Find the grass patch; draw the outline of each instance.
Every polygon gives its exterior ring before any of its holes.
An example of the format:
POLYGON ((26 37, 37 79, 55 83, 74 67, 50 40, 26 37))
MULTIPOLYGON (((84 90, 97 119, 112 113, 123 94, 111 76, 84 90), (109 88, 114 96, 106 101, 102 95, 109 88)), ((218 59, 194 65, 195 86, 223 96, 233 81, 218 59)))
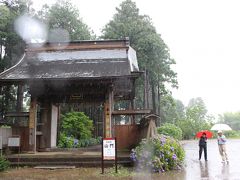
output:
POLYGON ((115 166, 111 168, 107 168, 105 171, 105 175, 113 177, 131 177, 133 175, 132 168, 128 168, 118 165, 117 173, 116 174, 115 166))

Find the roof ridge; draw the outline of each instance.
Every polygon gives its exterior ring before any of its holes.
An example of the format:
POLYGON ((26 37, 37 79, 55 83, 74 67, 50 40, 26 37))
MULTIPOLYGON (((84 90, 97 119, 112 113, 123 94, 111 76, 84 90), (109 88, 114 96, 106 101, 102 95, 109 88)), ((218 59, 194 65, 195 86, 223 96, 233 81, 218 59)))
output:
POLYGON ((26 54, 24 53, 22 57, 18 62, 18 63, 11 67, 0 73, 0 79, 1 77, 1 76, 6 75, 4 74, 8 73, 13 70, 19 65, 22 63, 26 54))
POLYGON ((55 42, 51 43, 47 42, 48 43, 39 43, 33 44, 28 46, 26 50, 28 52, 50 51, 54 51, 73 50, 83 50, 90 49, 88 50, 99 49, 109 49, 124 48, 128 49, 129 47, 129 40, 125 39, 126 40, 102 40, 82 41, 62 42, 55 42))

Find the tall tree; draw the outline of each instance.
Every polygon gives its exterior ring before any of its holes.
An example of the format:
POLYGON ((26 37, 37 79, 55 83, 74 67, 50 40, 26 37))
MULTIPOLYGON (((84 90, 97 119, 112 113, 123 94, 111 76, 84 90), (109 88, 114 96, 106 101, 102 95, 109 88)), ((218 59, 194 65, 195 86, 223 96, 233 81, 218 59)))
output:
POLYGON ((2 71, 14 65, 20 58, 24 52, 25 46, 25 44, 21 38, 15 33, 14 28, 14 22, 18 16, 24 12, 27 12, 28 7, 27 4, 28 1, 23 1, 17 0, 9 1, 5 0, 7 1, 3 1, 2 5, 0 5, 0 11, 1 15, 0 18, 1 21, 0 30, 1 60, 0 64, 1 68, 1 72, 2 71))
MULTIPOLYGON (((157 112, 156 108, 159 104, 156 103, 156 98, 160 99, 160 94, 166 94, 167 90, 165 84, 169 83, 176 88, 177 84, 176 73, 171 69, 171 65, 176 63, 174 60, 170 58, 169 50, 167 46, 164 42, 160 35, 156 31, 155 27, 153 25, 149 16, 139 14, 139 10, 134 2, 130 0, 126 0, 120 4, 120 8, 116 8, 117 12, 114 16, 112 20, 104 27, 103 32, 102 38, 107 39, 118 39, 122 38, 129 37, 131 46, 137 51, 138 60, 140 69, 146 71, 146 76, 147 80, 145 79, 149 84, 149 86, 145 91, 151 92, 152 96, 151 97, 152 107, 155 107, 154 111, 157 112)), ((137 105, 144 108, 144 80, 142 77, 137 84, 137 105)))
POLYGON ((198 131, 202 130, 206 130, 210 129, 210 125, 212 120, 213 120, 213 116, 207 114, 207 109, 203 100, 201 100, 203 99, 199 97, 197 98, 193 98, 190 100, 188 105, 185 110, 186 113, 185 118, 177 122, 177 125, 182 129, 184 138, 187 139, 193 138, 198 131))
MULTIPOLYGON (((14 28, 14 22, 17 18, 19 16, 24 13, 29 12, 30 8, 31 2, 30 0, 5 0, 0 3, 0 60, 0 70, 1 72, 12 66, 18 62, 24 53, 25 45, 24 41, 15 33, 14 28)), ((0 92, 1 96, 0 101, 0 107, 1 115, 8 111, 12 111, 16 110, 16 87, 12 86, 0 86, 0 92)))
POLYGON ((176 111, 178 115, 179 118, 177 118, 181 120, 185 118, 185 107, 182 101, 178 100, 175 100, 176 111))
POLYGON ((194 98, 190 99, 189 103, 186 109, 186 112, 187 118, 192 119, 196 122, 202 122, 206 121, 207 113, 207 109, 205 104, 202 98, 200 97, 196 98, 194 98))
POLYGON ((171 123, 175 124, 177 121, 181 121, 181 120, 185 119, 185 108, 182 102, 179 100, 174 99, 171 95, 163 95, 161 101, 161 115, 160 113, 161 120, 161 124, 166 123, 171 123))
POLYGON ((38 12, 38 17, 43 21, 48 24, 51 33, 51 29, 60 28, 67 31, 68 32, 70 36, 70 40, 87 40, 92 39, 95 37, 90 29, 87 25, 83 23, 82 19, 80 18, 78 9, 70 2, 66 0, 60 0, 56 2, 56 3, 49 7, 48 5, 44 5, 41 11, 38 12))
POLYGON ((219 118, 221 123, 225 123, 229 125, 232 129, 236 130, 240 130, 240 112, 228 112, 224 113, 221 117, 222 118, 219 118))

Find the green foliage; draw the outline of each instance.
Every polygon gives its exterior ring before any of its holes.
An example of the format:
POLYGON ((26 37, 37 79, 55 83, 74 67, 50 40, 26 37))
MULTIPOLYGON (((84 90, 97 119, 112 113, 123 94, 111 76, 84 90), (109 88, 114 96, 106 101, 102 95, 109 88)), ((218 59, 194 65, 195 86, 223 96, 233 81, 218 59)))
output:
POLYGON ((167 123, 165 123, 165 124, 157 129, 158 133, 161 134, 173 137, 175 139, 181 140, 182 138, 182 130, 180 128, 173 124, 167 123))
POLYGON ((180 120, 175 124, 180 128, 181 128, 183 136, 183 139, 193 139, 198 131, 205 130, 210 130, 211 126, 211 123, 207 121, 205 122, 197 122, 192 119, 182 119, 184 120, 180 120))
POLYGON ((208 130, 211 128, 212 122, 215 118, 207 113, 207 109, 204 102, 201 97, 191 99, 187 107, 185 107, 181 101, 173 99, 170 95, 163 95, 161 99, 161 123, 170 123, 175 125, 181 129, 182 131, 182 135, 183 139, 191 139, 195 137, 196 132, 203 130, 208 130))
POLYGON ((225 113, 221 116, 219 118, 219 122, 221 123, 225 123, 229 125, 233 130, 240 130, 240 112, 227 112, 225 113))
POLYGON ((193 121, 190 119, 182 119, 184 120, 180 120, 177 122, 177 126, 181 128, 183 136, 183 139, 192 139, 195 135, 196 131, 197 132, 194 128, 195 127, 194 123, 195 125, 194 121, 193 121))
POLYGON ((61 132, 68 136, 69 137, 73 137, 77 139, 87 139, 91 137, 92 135, 91 131, 93 130, 93 121, 88 118, 90 117, 86 116, 83 112, 70 112, 65 115, 62 115, 61 132))
POLYGON ((21 38, 15 33, 14 28, 14 22, 17 17, 24 12, 27 12, 27 5, 28 7, 27 1, 22 1, 14 0, 10 3, 6 0, 4 5, 0 5, 0 13, 1 11, 0 21, 1 22, 0 29, 0 71, 2 71, 12 66, 17 62, 19 61, 19 57, 21 57, 24 52, 25 46, 25 44, 21 38))
POLYGON ((118 165, 118 171, 116 174, 115 167, 115 166, 111 168, 106 169, 105 171, 107 171, 106 174, 113 177, 120 178, 124 178, 129 177, 130 179, 133 174, 132 171, 131 171, 127 168, 120 165, 118 165))
POLYGON ((10 164, 8 160, 3 156, 0 156, 0 171, 3 171, 9 168, 10 164))
POLYGON ((226 137, 231 138, 240 138, 240 131, 233 130, 231 131, 225 131, 224 134, 226 137))
POLYGON ((58 147, 61 148, 75 148, 86 147, 99 144, 101 143, 102 139, 101 137, 95 138, 81 139, 79 140, 74 138, 70 136, 70 137, 65 135, 64 133, 60 133, 60 135, 58 143, 58 147))
POLYGON ((192 119, 197 122, 198 121, 200 122, 205 121, 206 115, 207 115, 207 111, 204 101, 203 102, 202 98, 198 97, 199 98, 192 98, 189 102, 189 104, 187 108, 186 109, 186 115, 188 119, 192 119))
POLYGON ((175 123, 180 119, 184 119, 185 117, 185 108, 183 104, 180 100, 176 100, 169 94, 165 94, 167 95, 162 95, 160 102, 160 106, 161 112, 160 110, 161 123, 170 123, 174 124, 175 123))
MULTIPOLYGON (((1 72, 14 65, 20 60, 20 58, 24 52, 25 46, 25 44, 23 40, 15 33, 14 28, 14 22, 17 17, 24 12, 27 13, 29 8, 28 0, 21 1, 17 0, 7 1, 9 0, 4 0, 0 5, 0 72, 1 72)), ((13 86, 2 86, 0 89, 0 93, 2 96, 0 99, 0 116, 6 112, 15 111, 14 103, 16 92, 13 86)))
POLYGON ((62 114, 61 132, 60 134, 58 143, 58 147, 63 148, 70 148, 85 147, 93 145, 100 144, 101 142, 101 137, 96 138, 92 138, 93 122, 82 112, 70 112, 63 115, 62 114))
POLYGON ((203 100, 200 98, 194 98, 190 100, 189 104, 186 108, 186 114, 185 118, 181 119, 179 119, 176 123, 177 126, 181 128, 183 135, 183 139, 191 139, 195 137, 195 135, 198 131, 205 130, 209 130, 211 127, 211 121, 215 118, 207 114, 207 110, 203 100))
POLYGON ((156 135, 158 136, 148 139, 150 140, 143 139, 139 146, 136 147, 132 152, 130 157, 136 164, 140 171, 141 170, 150 170, 154 172, 162 172, 175 169, 179 169, 183 163, 184 157, 185 157, 185 153, 183 148, 178 141, 168 136, 162 135, 156 135))
POLYGON ((102 138, 100 137, 96 138, 92 138, 86 139, 80 139, 77 144, 77 147, 85 147, 94 145, 102 143, 101 142, 102 138))
MULTIPOLYGON (((103 30, 103 34, 102 38, 107 39, 118 39, 122 38, 129 37, 131 46, 135 49, 137 53, 139 66, 140 70, 146 70, 148 79, 150 84, 150 88, 153 90, 153 94, 157 91, 159 95, 167 92, 165 84, 169 84, 176 88, 177 84, 176 73, 171 69, 171 65, 175 64, 175 62, 170 56, 169 50, 167 46, 161 37, 157 32, 151 21, 150 17, 144 15, 140 15, 136 3, 129 0, 124 0, 120 5, 120 7, 116 8, 117 13, 116 13, 111 21, 107 24, 103 30)), ((143 107, 144 101, 143 95, 144 93, 143 91, 144 81, 142 76, 137 82, 136 95, 136 106, 143 107)), ((154 95, 152 96, 152 101, 155 106, 155 100, 154 95)))
POLYGON ((68 1, 64 0, 59 0, 61 1, 58 1, 50 7, 48 5, 44 5, 42 10, 38 12, 38 15, 40 19, 47 23, 50 29, 57 28, 61 28, 69 32, 70 38, 72 41, 77 40, 88 40, 94 38, 90 29, 87 25, 83 23, 82 19, 79 16, 79 12, 77 8, 68 1))
POLYGON ((69 137, 64 134, 65 133, 60 133, 58 144, 58 147, 61 148, 70 148, 74 147, 74 138, 73 137, 69 137))

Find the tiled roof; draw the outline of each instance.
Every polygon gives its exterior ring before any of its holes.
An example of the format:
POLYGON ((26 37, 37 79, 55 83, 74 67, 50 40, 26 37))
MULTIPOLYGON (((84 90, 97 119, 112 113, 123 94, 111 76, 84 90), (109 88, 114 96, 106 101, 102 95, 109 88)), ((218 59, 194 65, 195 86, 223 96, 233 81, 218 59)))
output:
POLYGON ((85 78, 89 79, 96 78, 101 78, 129 76, 134 72, 139 72, 135 51, 129 46, 127 41, 113 40, 104 41, 82 41, 70 43, 64 47, 59 44, 50 45, 49 43, 42 46, 36 46, 27 49, 25 54, 18 64, 0 74, 0 81, 22 81, 32 79, 80 79, 85 78))

